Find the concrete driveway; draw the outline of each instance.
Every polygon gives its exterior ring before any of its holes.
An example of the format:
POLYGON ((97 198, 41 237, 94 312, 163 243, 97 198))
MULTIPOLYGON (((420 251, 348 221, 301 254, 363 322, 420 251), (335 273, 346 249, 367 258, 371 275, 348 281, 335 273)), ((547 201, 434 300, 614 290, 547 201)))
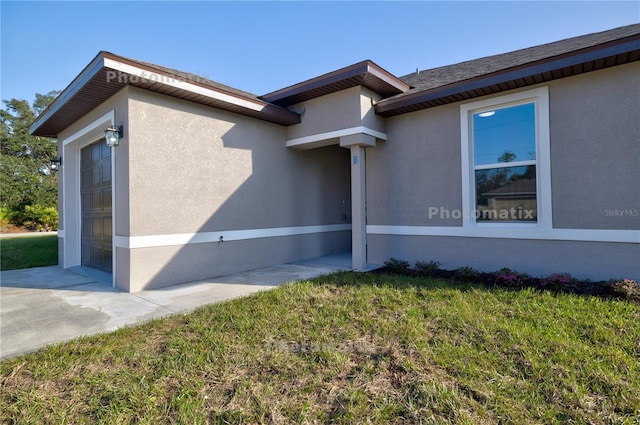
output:
POLYGON ((200 306, 251 294, 261 290, 269 289, 288 282, 307 279, 341 270, 349 270, 351 266, 350 252, 296 263, 275 266, 158 289, 133 293, 121 292, 111 287, 108 276, 85 268, 63 269, 56 266, 0 272, 0 359, 34 351, 48 344, 69 340, 80 336, 112 331, 124 326, 137 324, 156 318, 192 310, 200 306))

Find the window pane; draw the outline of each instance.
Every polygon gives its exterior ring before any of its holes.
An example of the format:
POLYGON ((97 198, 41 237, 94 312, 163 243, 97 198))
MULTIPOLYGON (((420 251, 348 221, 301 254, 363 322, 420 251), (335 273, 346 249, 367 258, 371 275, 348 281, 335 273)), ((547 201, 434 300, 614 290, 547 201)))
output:
POLYGON ((473 114, 474 165, 482 165, 508 162, 532 160, 536 160, 535 125, 535 107, 534 103, 527 104, 473 114))
POLYGON ((510 167, 480 170, 475 171, 476 193, 476 222, 491 222, 537 222, 536 177, 536 170, 534 165, 528 166, 510 167))

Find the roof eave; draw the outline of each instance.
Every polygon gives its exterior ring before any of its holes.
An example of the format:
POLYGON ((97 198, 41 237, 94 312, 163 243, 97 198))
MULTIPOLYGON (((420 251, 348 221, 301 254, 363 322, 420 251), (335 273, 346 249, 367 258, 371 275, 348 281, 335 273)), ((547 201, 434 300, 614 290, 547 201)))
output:
MULTIPOLYGON (((588 63, 613 57, 624 54, 633 54, 639 57, 640 49, 640 39, 636 36, 628 40, 613 45, 609 44, 595 49, 587 49, 573 52, 554 58, 537 61, 515 69, 509 69, 467 80, 394 98, 380 101, 376 106, 376 113, 382 116, 387 117, 409 112, 407 108, 413 111, 448 103, 452 103, 467 98, 478 97, 477 92, 490 87, 500 85, 507 85, 518 80, 529 78, 588 63)), ((541 82, 533 80, 532 85, 541 82)), ((628 63, 639 59, 633 58, 628 63)), ((542 79, 546 81, 556 78, 542 79)))
MULTIPOLYGON (((92 61, 32 124, 30 128, 31 134, 48 137, 56 137, 58 133, 64 129, 70 118, 63 120, 65 124, 56 125, 52 120, 60 117, 65 107, 73 109, 73 99, 90 83, 96 83, 93 79, 100 75, 102 71, 110 72, 115 71, 131 78, 124 78, 125 82, 112 82, 105 78, 97 84, 103 85, 112 84, 120 84, 112 87, 119 89, 127 85, 139 87, 165 94, 170 90, 172 96, 180 98, 191 98, 193 102, 215 107, 266 121, 283 125, 297 124, 301 120, 299 114, 256 98, 245 97, 198 81, 189 81, 184 77, 105 52, 100 52, 92 61)), ((112 91, 106 91, 95 98, 101 103, 113 95, 112 91)), ((89 108, 81 114, 66 111, 76 119, 89 112, 89 108)))
POLYGON ((103 52, 100 52, 81 72, 54 100, 36 119, 30 126, 30 133, 36 136, 51 137, 56 137, 58 134, 42 134, 38 133, 38 129, 58 112, 82 87, 102 69, 104 62, 103 52))
POLYGON ((265 95, 260 97, 265 101, 283 106, 288 106, 348 88, 362 85, 376 92, 384 91, 386 96, 402 93, 409 90, 410 86, 370 60, 366 60, 349 66, 302 82, 265 95), (368 75, 372 78, 371 82, 366 81, 368 75), (384 86, 384 90, 379 89, 384 86))

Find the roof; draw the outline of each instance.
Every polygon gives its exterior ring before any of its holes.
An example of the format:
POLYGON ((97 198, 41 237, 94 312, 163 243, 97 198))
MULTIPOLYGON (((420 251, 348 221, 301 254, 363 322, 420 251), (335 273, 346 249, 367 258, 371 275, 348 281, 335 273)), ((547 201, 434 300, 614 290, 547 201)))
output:
POLYGON ((288 106, 345 89, 357 86, 363 86, 385 97, 391 96, 408 91, 410 86, 370 60, 366 60, 282 89, 265 95, 260 98, 272 103, 283 106, 288 106))
POLYGON ((237 113, 266 121, 284 125, 300 123, 300 116, 294 112, 262 100, 258 96, 224 85, 196 75, 116 55, 102 50, 91 62, 62 92, 36 120, 31 127, 32 135, 56 137, 59 133, 91 110, 128 85, 146 89, 178 98, 237 113))
POLYGON ((411 90, 379 102, 376 108, 377 113, 386 117, 513 89, 630 62, 640 60, 640 23, 610 30, 572 38, 502 54, 482 58, 414 73, 401 77, 403 81, 412 86, 411 90))
POLYGON ((483 196, 492 197, 534 197, 536 193, 536 179, 522 179, 513 182, 489 192, 482 193, 483 196))
POLYGON ((384 97, 374 106, 378 115, 387 117, 518 88, 640 60, 640 23, 606 31, 580 36, 529 48, 414 73, 398 78, 371 61, 366 60, 262 96, 257 96, 193 74, 124 57, 102 51, 92 61, 62 92, 31 126, 32 134, 40 136, 54 136, 126 86, 134 86, 182 99, 282 125, 293 125, 301 122, 300 115, 286 108, 294 104, 355 86, 367 87, 384 97))

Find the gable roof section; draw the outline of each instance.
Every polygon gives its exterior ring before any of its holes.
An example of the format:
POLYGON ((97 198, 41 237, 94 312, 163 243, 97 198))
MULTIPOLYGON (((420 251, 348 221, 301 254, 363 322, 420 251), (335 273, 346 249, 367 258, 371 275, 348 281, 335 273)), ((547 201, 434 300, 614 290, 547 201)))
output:
POLYGON ((378 102, 376 112, 381 115, 387 117, 518 88, 640 60, 640 23, 606 31, 567 39, 547 44, 423 71, 407 75, 400 78, 412 86, 412 90, 378 102))
POLYGON ((409 85, 382 68, 370 60, 366 60, 352 65, 282 89, 262 96, 263 100, 282 106, 288 106, 342 90, 361 85, 385 97, 391 96, 406 92, 410 89, 409 85))
POLYGON ((57 137, 57 134, 127 85, 143 88, 159 93, 255 118, 283 125, 300 123, 300 116, 292 111, 269 103, 252 94, 218 83, 196 75, 127 58, 103 51, 99 53, 85 69, 77 76, 36 120, 31 127, 32 135, 57 137))

